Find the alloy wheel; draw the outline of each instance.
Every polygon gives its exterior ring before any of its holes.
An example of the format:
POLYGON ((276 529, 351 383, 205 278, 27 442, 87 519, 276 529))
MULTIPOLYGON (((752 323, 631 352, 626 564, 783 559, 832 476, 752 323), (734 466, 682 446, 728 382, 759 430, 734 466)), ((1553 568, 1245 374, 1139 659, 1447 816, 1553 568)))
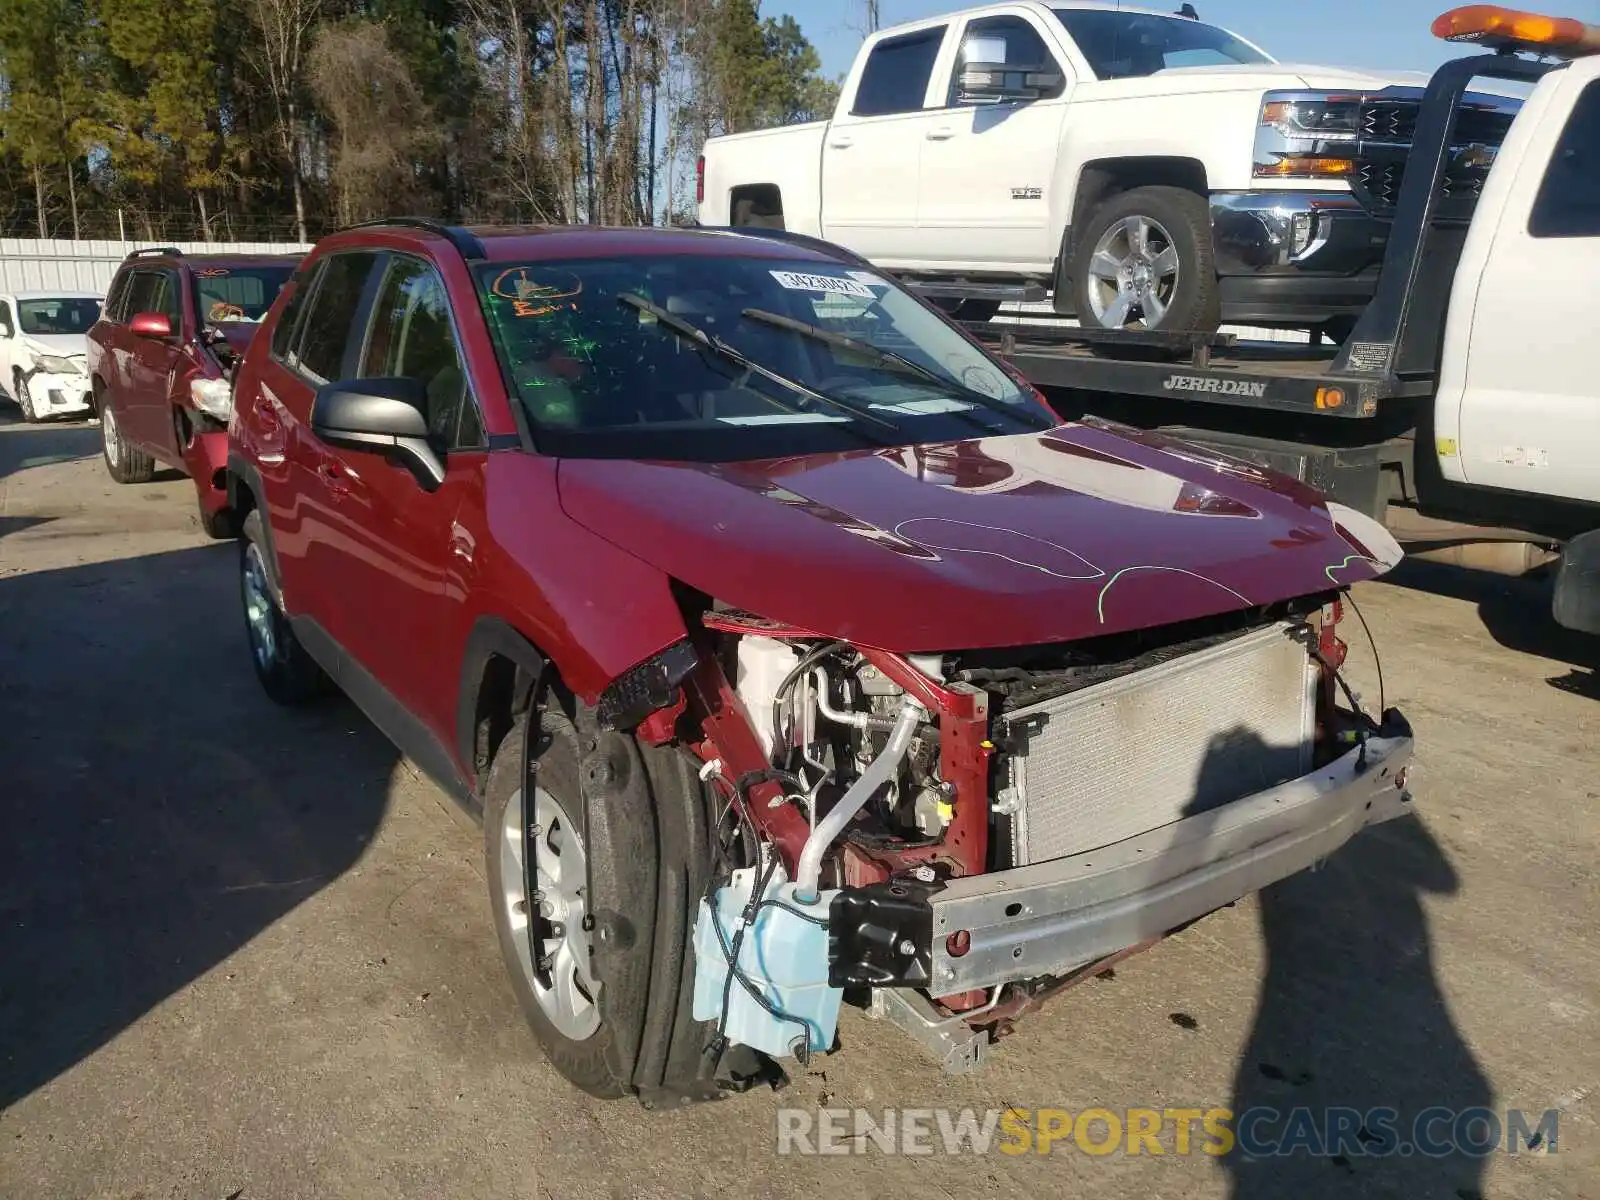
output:
POLYGON ((1168 230, 1152 218, 1135 214, 1111 224, 1097 241, 1089 266, 1088 295, 1097 322, 1105 328, 1125 328, 1136 315, 1145 329, 1159 328, 1178 288, 1180 271, 1179 253, 1168 230))
POLYGON ((596 1001, 600 985, 592 973, 590 937, 586 925, 587 860, 580 827, 559 800, 544 787, 535 787, 531 813, 524 803, 525 790, 521 789, 505 805, 501 834, 501 901, 517 950, 518 963, 538 1004, 558 1032, 574 1041, 584 1041, 600 1030, 600 1016, 596 1001), (532 847, 533 870, 525 868, 526 850, 532 847), (527 894, 530 878, 534 892, 527 894))

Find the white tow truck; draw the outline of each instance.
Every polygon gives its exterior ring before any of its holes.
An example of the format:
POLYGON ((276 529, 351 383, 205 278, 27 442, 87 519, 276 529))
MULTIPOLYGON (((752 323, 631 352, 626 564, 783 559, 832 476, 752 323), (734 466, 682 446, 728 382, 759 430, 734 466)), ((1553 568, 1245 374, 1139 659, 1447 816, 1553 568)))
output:
MULTIPOLYGON (((1215 330, 1219 323, 1319 328, 1341 336, 1372 297, 1426 76, 1279 63, 1251 41, 1194 17, 1082 0, 1017 0, 899 25, 867 38, 843 84, 836 111, 829 121, 711 139, 701 162, 700 224, 779 227, 828 239, 927 289, 957 287, 945 300, 964 320, 992 314, 1004 300, 1053 298, 1055 310, 1100 328, 1215 330)), ((1514 95, 1491 80, 1462 103, 1462 135, 1482 152, 1453 166, 1454 203, 1470 202, 1518 106, 1514 95)))
MULTIPOLYGON (((1423 515, 1515 532, 1561 547, 1553 613, 1561 624, 1600 635, 1600 386, 1592 343, 1600 322, 1600 25, 1474 4, 1445 13, 1432 25, 1435 35, 1489 51, 1449 62, 1435 72, 1412 110, 1372 294, 1341 343, 1264 344, 1206 331, 1085 329, 1040 317, 1023 322, 967 320, 968 332, 1007 358, 1069 419, 1087 412, 1166 432, 1302 478, 1335 499, 1382 520, 1392 498, 1413 504, 1423 515), (1490 89, 1527 94, 1493 148, 1476 140, 1490 89)), ((1274 115, 1293 125, 1327 110, 1319 99, 1274 115)), ((923 289, 955 300, 987 294, 934 285, 923 289)), ((789 230, 746 228, 739 232, 795 238, 789 230)), ((1135 126, 1126 135, 1135 147, 1145 135, 1135 126)))

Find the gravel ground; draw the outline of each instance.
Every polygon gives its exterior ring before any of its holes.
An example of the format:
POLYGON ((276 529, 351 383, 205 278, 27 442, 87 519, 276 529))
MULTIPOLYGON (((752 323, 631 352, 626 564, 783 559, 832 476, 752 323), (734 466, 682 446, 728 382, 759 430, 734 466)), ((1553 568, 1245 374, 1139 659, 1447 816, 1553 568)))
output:
MULTIPOLYGON (((1382 649, 1387 691, 1417 727, 1419 816, 1370 831, 1324 867, 1220 913, 1062 997, 997 1046, 979 1075, 943 1078, 897 1032, 847 1011, 843 1053, 813 1064, 786 1090, 660 1115, 575 1094, 542 1060, 514 1007, 488 923, 479 835, 345 702, 289 713, 268 703, 250 673, 234 579, 235 548, 204 538, 187 480, 119 488, 104 473, 94 426, 23 427, 0 416, 0 1195, 19 1197, 195 1198, 364 1197, 1008 1196, 1530 1198, 1600 1196, 1600 896, 1594 868, 1600 847, 1599 650, 1550 626, 1543 586, 1416 563, 1356 593, 1382 649), (1254 1105, 1560 1110, 1558 1153, 1391 1157, 1093 1156, 1066 1144, 1048 1155, 893 1156, 856 1141, 852 1157, 778 1157, 774 1137, 780 1107, 1248 1108, 1254 1105)), ((1370 651, 1353 653, 1365 691, 1375 691, 1370 651)))

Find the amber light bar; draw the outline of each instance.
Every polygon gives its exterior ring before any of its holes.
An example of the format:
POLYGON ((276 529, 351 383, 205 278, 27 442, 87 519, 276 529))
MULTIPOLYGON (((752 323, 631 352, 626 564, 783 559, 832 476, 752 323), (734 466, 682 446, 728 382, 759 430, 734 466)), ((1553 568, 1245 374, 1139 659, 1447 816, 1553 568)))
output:
POLYGON ((1433 22, 1432 33, 1443 40, 1478 43, 1495 49, 1574 57, 1600 52, 1600 26, 1589 25, 1575 19, 1554 17, 1489 5, 1470 5, 1447 11, 1433 22))

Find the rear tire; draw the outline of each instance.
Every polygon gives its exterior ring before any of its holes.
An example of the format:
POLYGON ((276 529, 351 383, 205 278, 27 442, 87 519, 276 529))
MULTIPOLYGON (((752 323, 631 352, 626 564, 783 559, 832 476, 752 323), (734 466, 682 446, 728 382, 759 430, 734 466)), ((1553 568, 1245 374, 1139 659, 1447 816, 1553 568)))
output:
POLYGON ((1149 186, 1116 195, 1092 214, 1078 236, 1072 264, 1072 292, 1077 316, 1084 325, 1095 328, 1122 328, 1212 332, 1220 325, 1221 309, 1208 202, 1205 196, 1177 187, 1149 186))
POLYGON ((197 511, 200 524, 207 536, 219 540, 233 540, 239 536, 239 529, 232 509, 225 508, 210 512, 197 504, 197 511))
POLYGON ((258 508, 249 513, 242 525, 240 547, 241 592, 252 661, 258 678, 271 700, 288 707, 300 706, 333 691, 332 681, 304 648, 282 610, 273 584, 261 513, 258 508))
POLYGON ((529 777, 536 792, 535 813, 554 814, 565 826, 559 846, 535 850, 535 887, 552 907, 548 915, 528 901, 521 830, 530 823, 550 838, 549 816, 529 822, 523 799, 527 715, 506 737, 495 754, 483 791, 486 871, 497 938, 517 1001, 552 1066, 582 1091, 606 1099, 635 1093, 646 1106, 719 1098, 725 1091, 712 1077, 717 1065, 705 1056, 716 1026, 692 1019, 693 931, 698 902, 707 889, 711 870, 709 808, 704 788, 681 751, 643 745, 627 734, 598 730, 585 708, 570 717, 552 699, 531 716, 537 733, 529 777), (577 843, 584 866, 583 893, 577 897, 574 882, 546 869, 568 855, 577 843), (568 986, 593 981, 593 990, 576 989, 594 1010, 561 1008, 562 971, 576 969, 568 986), (535 971, 528 920, 538 921, 532 932, 548 965, 535 971), (591 930, 572 930, 570 918, 592 922, 591 930))
POLYGON ((102 394, 99 407, 103 460, 112 479, 123 484, 147 483, 154 475, 155 466, 152 457, 138 449, 124 437, 113 405, 108 395, 102 394))

